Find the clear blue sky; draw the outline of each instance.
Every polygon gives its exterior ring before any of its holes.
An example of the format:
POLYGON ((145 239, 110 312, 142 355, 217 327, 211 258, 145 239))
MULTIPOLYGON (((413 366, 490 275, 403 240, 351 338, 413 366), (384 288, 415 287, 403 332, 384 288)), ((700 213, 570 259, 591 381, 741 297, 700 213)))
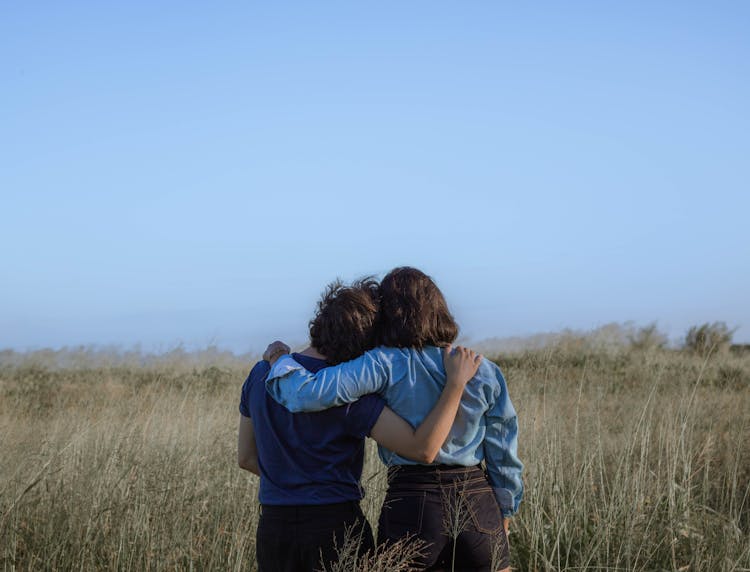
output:
POLYGON ((396 265, 411 264, 431 274, 443 289, 465 335, 477 338, 528 334, 565 328, 590 328, 612 321, 657 322, 675 338, 693 323, 721 320, 739 328, 735 340, 750 342, 750 2, 658 2, 173 2, 14 2, 0 7, 0 192, 2 196, 0 308, 0 347, 29 348, 82 344, 204 345, 211 342, 238 350, 257 349, 269 338, 302 340, 317 297, 328 280, 383 273, 396 265))

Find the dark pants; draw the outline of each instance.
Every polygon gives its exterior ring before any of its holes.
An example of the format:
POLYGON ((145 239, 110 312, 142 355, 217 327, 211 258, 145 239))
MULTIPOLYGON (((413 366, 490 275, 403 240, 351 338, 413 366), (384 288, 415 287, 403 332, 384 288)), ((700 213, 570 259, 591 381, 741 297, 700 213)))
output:
POLYGON ((493 492, 481 467, 444 466, 399 466, 390 468, 388 477, 389 487, 379 520, 378 545, 397 541, 408 535, 425 542, 424 556, 417 563, 420 569, 437 571, 441 570, 492 571, 509 567, 509 549, 503 526, 503 517, 493 492))
POLYGON ((359 502, 354 501, 335 504, 295 506, 262 506, 256 537, 256 553, 260 572, 300 572, 321 570, 331 562, 338 560, 337 548, 343 547, 345 533, 359 541, 361 554, 374 548, 373 534, 370 525, 362 513, 359 502))

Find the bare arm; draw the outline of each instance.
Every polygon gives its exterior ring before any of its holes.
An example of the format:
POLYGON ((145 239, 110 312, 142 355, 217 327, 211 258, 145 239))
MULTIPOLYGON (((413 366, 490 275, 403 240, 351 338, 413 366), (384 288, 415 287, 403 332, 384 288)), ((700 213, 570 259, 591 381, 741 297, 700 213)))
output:
POLYGON ((444 350, 443 359, 447 375, 446 384, 438 401, 416 430, 388 407, 384 408, 369 435, 381 445, 402 456, 423 463, 432 463, 448 435, 456 415, 465 386, 475 374, 483 357, 466 348, 458 347, 453 350, 449 347, 444 350))
POLYGON ((253 422, 251 418, 240 415, 238 446, 238 463, 241 468, 260 476, 260 472, 258 460, 258 452, 255 439, 253 422))

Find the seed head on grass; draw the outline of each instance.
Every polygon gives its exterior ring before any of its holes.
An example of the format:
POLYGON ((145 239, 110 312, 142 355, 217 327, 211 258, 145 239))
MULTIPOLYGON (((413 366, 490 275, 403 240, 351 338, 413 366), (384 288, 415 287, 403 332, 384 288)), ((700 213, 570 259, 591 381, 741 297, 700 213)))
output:
POLYGON ((406 572, 415 570, 415 562, 424 556, 425 542, 410 535, 394 543, 377 547, 375 551, 361 552, 360 547, 360 534, 350 528, 345 531, 343 542, 336 548, 337 560, 326 565, 321 561, 321 572, 406 572))

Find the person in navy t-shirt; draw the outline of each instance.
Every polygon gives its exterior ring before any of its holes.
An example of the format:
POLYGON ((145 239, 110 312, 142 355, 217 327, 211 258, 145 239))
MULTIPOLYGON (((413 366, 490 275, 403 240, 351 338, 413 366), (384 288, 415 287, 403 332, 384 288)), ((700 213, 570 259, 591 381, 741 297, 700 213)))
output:
MULTIPOLYGON (((346 533, 358 536, 362 553, 374 548, 372 531, 358 504, 364 494, 359 482, 364 461, 364 438, 368 435, 389 449, 420 462, 432 463, 446 437, 456 414, 464 386, 475 374, 482 358, 464 347, 444 355, 448 381, 441 397, 429 415, 416 430, 387 407, 381 395, 368 395, 352 404, 315 413, 291 413, 272 399, 265 391, 265 379, 270 367, 267 359, 254 366, 242 388, 238 450, 239 466, 260 476, 259 498, 262 508, 256 538, 256 553, 260 571, 313 571, 334 561, 346 533)), ((311 346, 292 357, 311 372, 355 358, 374 346, 379 299, 377 282, 367 279, 347 287, 337 282, 328 287, 310 324, 311 346)))

